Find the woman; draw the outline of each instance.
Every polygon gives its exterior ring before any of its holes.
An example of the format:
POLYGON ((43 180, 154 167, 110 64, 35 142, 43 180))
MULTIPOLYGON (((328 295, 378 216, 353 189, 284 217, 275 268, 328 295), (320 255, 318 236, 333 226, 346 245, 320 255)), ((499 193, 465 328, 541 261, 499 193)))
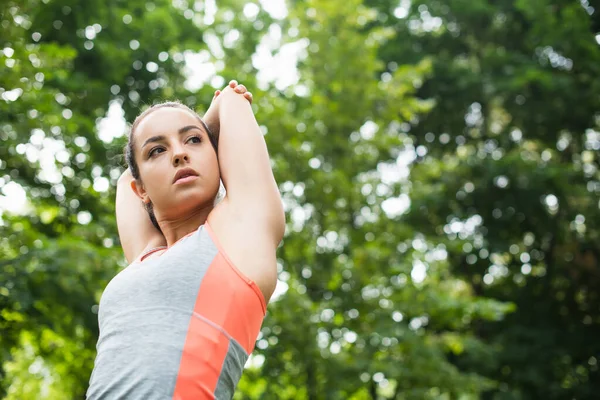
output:
POLYGON ((253 99, 244 86, 232 81, 222 92, 218 92, 203 120, 191 110, 177 103, 167 103, 152 107, 137 118, 131 129, 127 151, 130 175, 126 174, 120 179, 117 198, 117 217, 120 236, 126 257, 132 263, 109 283, 101 297, 99 313, 100 335, 97 346, 98 352, 87 395, 89 399, 228 399, 232 397, 246 361, 253 348, 265 314, 267 303, 276 285, 276 249, 283 236, 285 221, 278 189, 271 170, 267 148, 248 101, 253 99), (215 206, 221 179, 226 190, 226 196, 215 206), (133 194, 140 199, 133 203, 133 194))

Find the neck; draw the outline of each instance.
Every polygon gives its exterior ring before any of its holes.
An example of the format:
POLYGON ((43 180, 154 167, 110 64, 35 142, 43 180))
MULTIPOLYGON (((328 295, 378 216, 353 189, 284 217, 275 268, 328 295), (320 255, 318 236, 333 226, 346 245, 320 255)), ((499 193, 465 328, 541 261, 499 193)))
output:
POLYGON ((184 217, 172 219, 164 218, 159 219, 157 215, 157 220, 160 227, 166 240, 168 248, 170 247, 182 238, 198 229, 203 224, 206 222, 208 215, 212 210, 213 206, 209 207, 202 207, 188 213, 184 217))

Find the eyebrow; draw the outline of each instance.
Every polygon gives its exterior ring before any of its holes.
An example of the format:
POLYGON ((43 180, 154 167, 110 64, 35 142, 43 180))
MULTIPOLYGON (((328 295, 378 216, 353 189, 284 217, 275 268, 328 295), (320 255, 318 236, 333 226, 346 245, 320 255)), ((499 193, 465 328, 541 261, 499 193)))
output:
MULTIPOLYGON (((151 143, 152 143, 165 140, 167 138, 163 135, 158 135, 156 136, 150 137, 150 138, 146 140, 142 146, 142 148, 151 143)), ((178 130, 178 134, 183 134, 193 129, 197 129, 198 130, 203 131, 203 129, 196 125, 190 125, 182 127, 178 130)))

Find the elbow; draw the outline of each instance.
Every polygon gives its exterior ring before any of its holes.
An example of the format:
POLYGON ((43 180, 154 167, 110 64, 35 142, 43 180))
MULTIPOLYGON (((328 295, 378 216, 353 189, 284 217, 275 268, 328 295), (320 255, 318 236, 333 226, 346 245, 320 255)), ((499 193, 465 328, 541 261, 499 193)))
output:
POLYGON ((285 233, 286 225, 286 217, 282 202, 280 200, 277 205, 273 208, 271 216, 271 221, 272 227, 273 237, 275 241, 276 245, 279 245, 285 233))
POLYGON ((278 244, 283 238, 285 233, 286 225, 286 216, 282 205, 280 215, 280 219, 277 226, 278 228, 278 234, 277 239, 278 237, 278 244))

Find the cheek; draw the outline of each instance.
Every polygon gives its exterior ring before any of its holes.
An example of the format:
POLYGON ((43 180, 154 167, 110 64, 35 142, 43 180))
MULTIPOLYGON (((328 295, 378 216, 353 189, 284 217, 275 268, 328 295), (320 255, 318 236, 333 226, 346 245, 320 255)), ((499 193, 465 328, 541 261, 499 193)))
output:
POLYGON ((155 160, 152 162, 147 162, 140 170, 140 174, 145 184, 146 189, 151 198, 158 195, 165 191, 160 189, 165 187, 165 182, 169 181, 170 178, 167 172, 167 168, 162 165, 161 160, 155 160))
POLYGON ((206 146, 197 154, 196 162, 200 169, 200 171, 204 171, 203 175, 211 177, 219 173, 219 169, 217 157, 215 152, 212 147, 206 146))
POLYGON ((217 180, 217 182, 220 178, 220 174, 219 165, 216 156, 214 156, 207 159, 205 165, 205 170, 209 171, 208 177, 209 176, 211 180, 217 180))

